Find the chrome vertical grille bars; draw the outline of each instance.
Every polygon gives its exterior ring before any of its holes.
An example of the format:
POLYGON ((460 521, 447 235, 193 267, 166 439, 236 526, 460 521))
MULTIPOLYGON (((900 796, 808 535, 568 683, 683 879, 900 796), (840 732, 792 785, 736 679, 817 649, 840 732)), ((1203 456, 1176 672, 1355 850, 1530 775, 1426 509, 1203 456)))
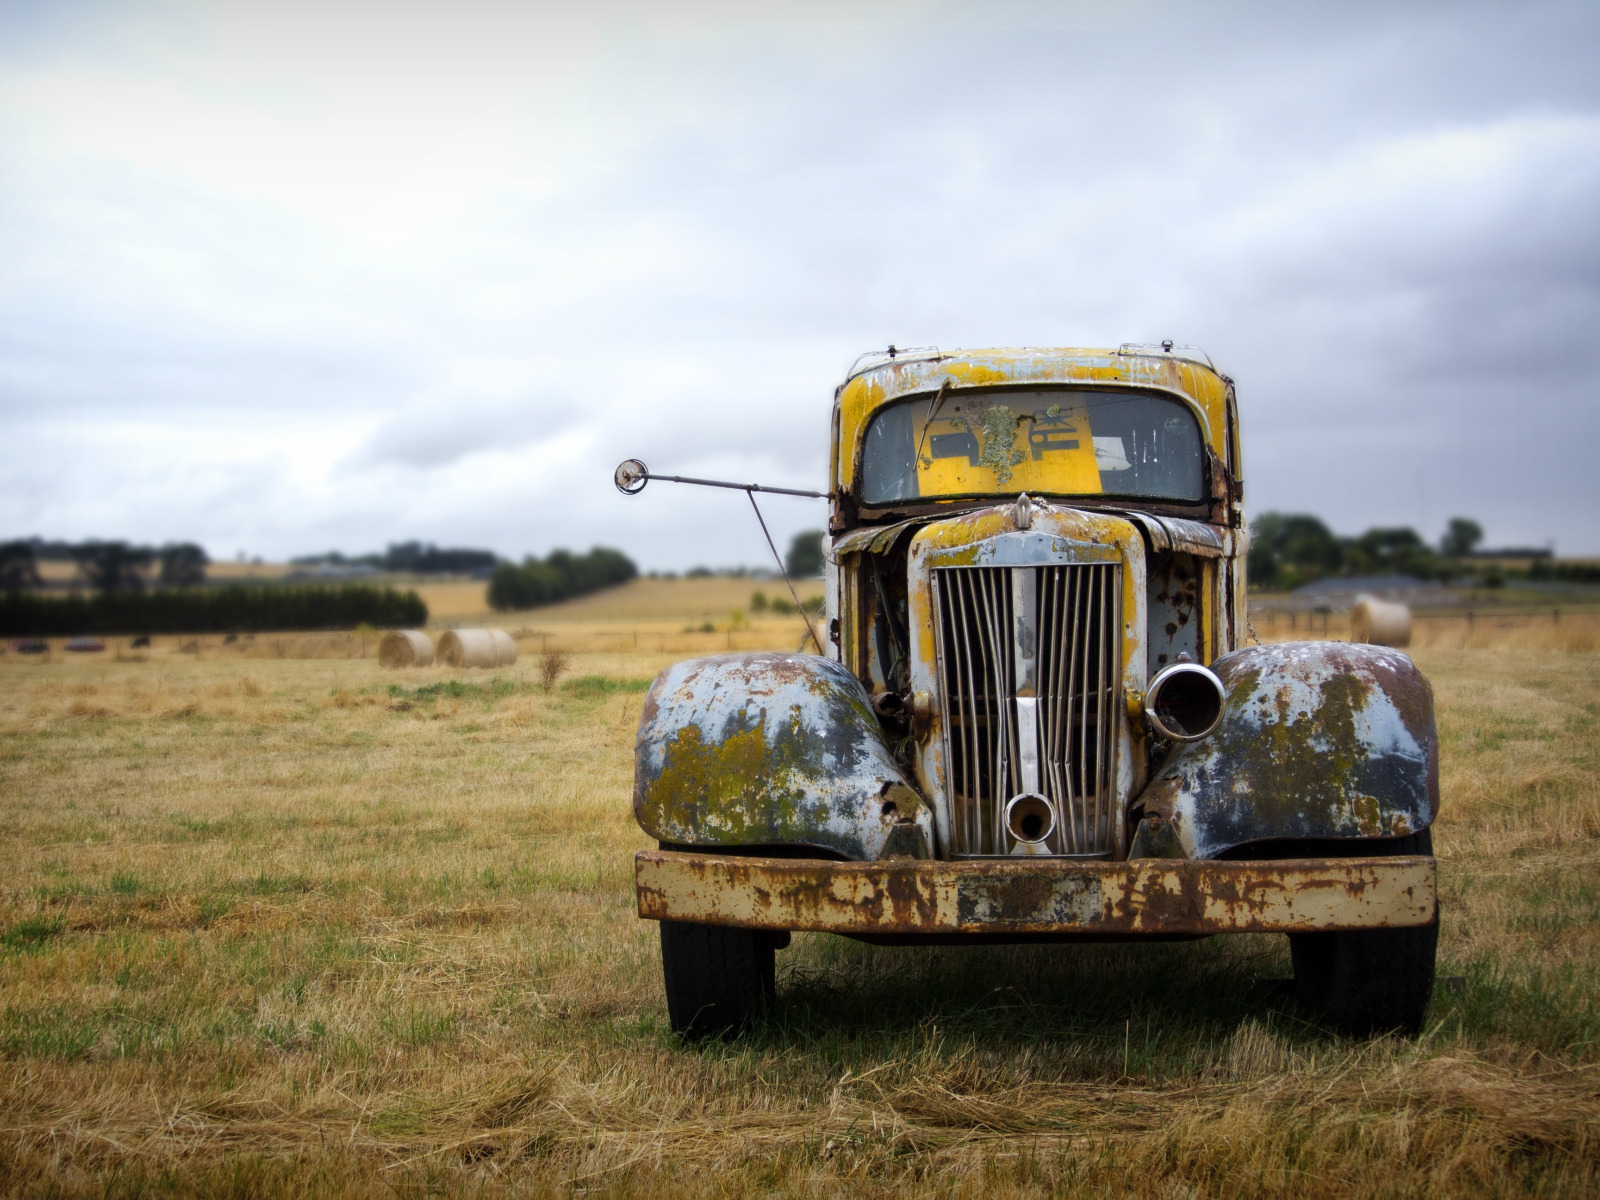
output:
POLYGON ((957 857, 1007 855, 1018 851, 1099 858, 1112 853, 1116 843, 1115 765, 1121 672, 1121 571, 1116 562, 1023 567, 940 567, 933 570, 937 664, 951 805, 953 852, 957 857), (1051 836, 1036 845, 1020 844, 1005 828, 1006 803, 1021 792, 1044 795, 1056 814, 1051 836))

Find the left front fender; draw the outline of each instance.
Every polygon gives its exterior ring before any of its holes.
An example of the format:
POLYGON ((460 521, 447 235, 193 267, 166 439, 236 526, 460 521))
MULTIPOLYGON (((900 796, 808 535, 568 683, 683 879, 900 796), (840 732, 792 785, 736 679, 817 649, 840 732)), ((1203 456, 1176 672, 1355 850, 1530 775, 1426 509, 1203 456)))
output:
POLYGON ((761 847, 816 847, 846 859, 871 860, 896 856, 929 857, 935 844, 932 814, 896 762, 859 681, 838 661, 802 654, 754 653, 715 656, 678 663, 661 673, 646 697, 637 740, 634 806, 637 821, 648 834, 667 844, 728 850, 761 847))

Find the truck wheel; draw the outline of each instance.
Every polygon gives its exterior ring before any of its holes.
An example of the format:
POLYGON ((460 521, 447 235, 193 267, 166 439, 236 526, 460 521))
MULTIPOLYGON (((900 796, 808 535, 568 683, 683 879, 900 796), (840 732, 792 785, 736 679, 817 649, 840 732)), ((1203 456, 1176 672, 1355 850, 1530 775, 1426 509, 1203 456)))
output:
POLYGON ((740 928, 662 921, 660 930, 664 982, 671 1029, 687 1038, 696 1039, 740 1032, 751 1024, 775 995, 775 937, 768 932, 740 928))
MULTIPOLYGON (((1433 988, 1438 926, 1437 917, 1428 925, 1387 929, 1289 934, 1296 989, 1302 1004, 1345 1034, 1360 1035, 1397 1030, 1409 1035, 1420 1031, 1433 988)), ((1391 856, 1432 855, 1431 830, 1362 847, 1361 854, 1391 856)))

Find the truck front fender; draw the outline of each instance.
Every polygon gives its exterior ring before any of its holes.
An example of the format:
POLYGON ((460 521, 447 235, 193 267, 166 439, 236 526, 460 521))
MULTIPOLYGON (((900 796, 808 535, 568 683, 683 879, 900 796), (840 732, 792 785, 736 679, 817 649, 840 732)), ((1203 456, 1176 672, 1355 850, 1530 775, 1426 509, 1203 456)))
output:
POLYGON ((1384 647, 1338 643, 1288 643, 1243 649, 1219 658, 1212 666, 1227 689, 1227 714, 1210 737, 1178 747, 1135 803, 1142 812, 1130 856, 1212 859, 1251 843, 1264 841, 1399 837, 1430 826, 1438 810, 1438 751, 1431 688, 1407 655, 1384 647))
POLYGON ((671 845, 726 848, 814 847, 846 859, 865 861, 897 856, 930 857, 934 843, 932 814, 895 761, 860 682, 838 661, 802 654, 756 653, 714 656, 674 664, 657 678, 645 699, 636 746, 634 809, 637 822, 651 836, 671 845))

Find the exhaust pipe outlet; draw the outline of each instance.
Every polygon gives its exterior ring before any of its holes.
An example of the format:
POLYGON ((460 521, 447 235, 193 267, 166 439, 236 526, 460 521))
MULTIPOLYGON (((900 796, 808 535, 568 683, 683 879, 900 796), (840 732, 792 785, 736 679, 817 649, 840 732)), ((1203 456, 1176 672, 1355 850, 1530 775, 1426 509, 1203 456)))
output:
POLYGON ((1046 841, 1054 831, 1056 820, 1055 809, 1045 797, 1037 793, 1024 792, 1014 796, 1007 804, 1004 812, 1006 827, 1012 838, 1017 841, 1030 844, 1038 844, 1046 841))
POLYGON ((1162 737, 1179 742, 1197 741, 1211 734, 1221 722, 1226 709, 1226 690, 1220 678, 1208 668, 1193 663, 1179 662, 1162 669, 1149 684, 1143 710, 1152 729, 1162 737))

